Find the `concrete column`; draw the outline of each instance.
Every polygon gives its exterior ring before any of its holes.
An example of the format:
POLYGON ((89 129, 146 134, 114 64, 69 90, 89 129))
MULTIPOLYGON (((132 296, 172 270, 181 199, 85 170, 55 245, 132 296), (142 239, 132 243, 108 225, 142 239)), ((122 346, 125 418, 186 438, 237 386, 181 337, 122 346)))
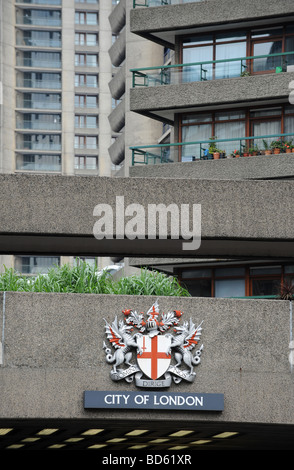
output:
POLYGON ((0 75, 0 106, 1 110, 0 121, 0 127, 1 131, 0 138, 0 173, 9 173, 14 172, 15 168, 15 114, 15 68, 15 52, 14 48, 15 40, 15 12, 14 1, 10 0, 0 0, 0 60, 1 64, 0 75))
POLYGON ((63 0, 62 7, 62 60, 63 64, 62 69, 62 173, 66 175, 74 175, 74 116, 75 112, 74 107, 74 94, 75 96, 74 81, 75 72, 74 65, 75 51, 74 47, 75 41, 75 0, 63 0))
POLYGON ((164 60, 163 51, 163 47, 150 41, 143 39, 136 35, 130 32, 130 11, 133 5, 133 0, 127 0, 126 3, 126 80, 126 90, 125 94, 126 110, 125 137, 125 160, 124 164, 125 176, 128 176, 132 156, 129 147, 134 145, 155 144, 162 134, 162 124, 157 121, 151 119, 137 114, 130 111, 129 104, 129 96, 132 85, 132 74, 129 69, 135 68, 162 65, 164 60))
POLYGON ((112 77, 112 67, 108 51, 112 44, 112 34, 110 24, 108 18, 112 10, 112 2, 109 0, 99 0, 99 176, 111 176, 111 162, 108 150, 111 144, 111 128, 109 122, 108 117, 112 109, 112 103, 108 85, 112 77))

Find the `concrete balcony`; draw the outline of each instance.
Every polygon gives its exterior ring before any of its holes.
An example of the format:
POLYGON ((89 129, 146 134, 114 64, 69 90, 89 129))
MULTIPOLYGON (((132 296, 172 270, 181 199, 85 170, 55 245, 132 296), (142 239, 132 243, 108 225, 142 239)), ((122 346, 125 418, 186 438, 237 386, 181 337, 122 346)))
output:
POLYGON ((123 61, 125 60, 126 54, 126 30, 125 28, 120 32, 119 36, 113 44, 109 50, 109 54, 111 61, 112 65, 116 67, 120 66, 123 61))
POLYGON ((109 120, 112 131, 116 132, 120 132, 123 127, 124 127, 125 123, 125 98, 123 98, 119 103, 112 111, 108 118, 109 120))
POLYGON ((115 140, 113 144, 108 149, 111 160, 114 165, 118 165, 124 160, 125 156, 125 135, 123 131, 115 140))
POLYGON ((1 174, 0 178, 2 201, 1 209, 0 254, 22 254, 29 253, 58 254, 78 256, 88 255, 161 257, 238 258, 242 257, 275 259, 280 258, 294 258, 294 229, 291 216, 294 202, 293 180, 264 181, 260 180, 221 180, 223 181, 174 178, 134 177, 125 178, 91 177, 69 177, 53 175, 7 175, 1 174), (183 240, 181 236, 177 239, 171 237, 171 229, 167 223, 166 238, 159 239, 159 226, 155 226, 157 239, 149 238, 147 223, 140 225, 135 239, 128 238, 128 234, 116 233, 116 224, 108 229, 101 240, 96 239, 93 234, 94 223, 99 219, 93 215, 94 208, 99 204, 108 204, 115 217, 118 217, 116 196, 123 196, 125 206, 135 203, 140 204, 147 220, 151 204, 174 204, 180 208, 182 204, 201 204, 201 244, 199 249, 183 249, 183 240))
POLYGON ((174 123, 175 114, 185 112, 194 112, 220 109, 225 107, 261 105, 270 103, 287 102, 289 98, 289 84, 294 78, 294 72, 284 72, 225 79, 202 81, 148 87, 134 88, 130 90, 130 109, 135 112, 158 119, 171 124, 174 123))
POLYGON ((125 64, 124 64, 117 70, 112 79, 109 83, 109 87, 111 94, 113 98, 119 100, 125 92, 125 87, 126 83, 125 82, 126 78, 125 71, 125 64))
POLYGON ((126 20, 126 0, 120 0, 120 1, 115 7, 109 16, 109 20, 111 27, 113 33, 118 34, 123 27, 125 26, 126 20))
POLYGON ((137 8, 130 11, 130 26, 131 32, 158 43, 174 48, 178 36, 186 34, 194 34, 205 30, 204 28, 211 27, 215 31, 219 31, 228 29, 228 25, 232 25, 236 29, 254 24, 259 25, 269 24, 276 25, 279 17, 291 21, 294 17, 294 5, 292 0, 285 0, 281 2, 262 0, 209 0, 209 1, 190 3, 178 5, 168 5, 150 8, 137 8))
POLYGON ((130 176, 138 177, 159 178, 163 177, 170 178, 190 178, 204 180, 250 180, 277 179, 294 178, 294 153, 291 154, 267 155, 263 155, 233 159, 203 161, 170 163, 170 164, 137 165, 130 168, 130 176))

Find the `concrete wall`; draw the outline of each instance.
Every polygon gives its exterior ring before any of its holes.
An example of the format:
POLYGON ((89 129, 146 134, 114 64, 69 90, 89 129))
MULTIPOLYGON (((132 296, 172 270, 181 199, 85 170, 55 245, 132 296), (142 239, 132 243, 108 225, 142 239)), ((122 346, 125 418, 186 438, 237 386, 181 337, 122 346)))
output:
MULTIPOLYGON (((0 254, 33 253, 72 255, 100 254, 108 255, 181 257, 186 256, 214 257, 233 256, 284 257, 291 258, 294 254, 294 230, 291 216, 293 205, 293 181, 224 181, 191 179, 187 180, 172 178, 102 178, 47 175, 0 175, 0 182, 2 193, 1 225, 0 230, 0 254), (201 245, 199 250, 183 250, 182 239, 148 239, 147 222, 150 204, 160 204, 167 206, 173 202, 180 208, 182 204, 188 204, 192 211, 192 204, 201 204, 201 245), (126 239, 105 238, 98 240, 93 237, 94 223, 100 218, 93 215, 95 206, 103 203, 109 205, 115 219, 120 213, 116 206, 116 196, 124 196, 124 207, 132 203, 141 204, 145 217, 144 223, 137 229, 137 235, 142 235, 143 239, 126 239)), ((116 230, 115 221, 111 227, 115 236, 116 230)), ((112 236, 110 231, 104 234, 112 236)))
POLYGON ((294 176, 294 154, 278 154, 280 155, 254 156, 247 158, 229 159, 200 161, 192 162, 151 165, 137 165, 130 168, 130 176, 139 177, 158 177, 177 178, 214 179, 218 180, 271 179, 290 178, 294 176))
MULTIPOLYGON (((96 418, 140 420, 147 419, 174 420, 174 413, 124 410, 91 411, 83 409, 83 391, 88 390, 140 391, 133 383, 120 382, 114 383, 109 375, 112 366, 106 363, 102 342, 106 340, 103 317, 110 323, 116 318, 122 319, 122 309, 129 308, 146 313, 156 298, 145 296, 115 296, 103 295, 9 293, 1 296, 0 324, 5 326, 2 332, 2 362, 0 366, 0 418, 96 418)), ((223 412, 177 412, 177 419, 225 422, 243 422, 284 423, 293 424, 293 376, 288 359, 289 351, 289 303, 284 301, 214 299, 162 297, 159 302, 161 312, 176 308, 183 311, 183 321, 191 319, 197 325, 203 320, 201 338, 198 345, 204 344, 200 365, 195 367, 196 377, 194 383, 172 384, 168 391, 199 393, 224 393, 225 406, 223 412)))

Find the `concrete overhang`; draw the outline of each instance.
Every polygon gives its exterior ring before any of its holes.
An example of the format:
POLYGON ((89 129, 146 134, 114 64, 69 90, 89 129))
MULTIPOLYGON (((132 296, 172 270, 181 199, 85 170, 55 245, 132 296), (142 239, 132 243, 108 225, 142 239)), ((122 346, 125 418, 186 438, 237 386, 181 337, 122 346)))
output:
POLYGON ((289 84, 294 78, 294 72, 277 73, 251 76, 198 82, 194 82, 148 87, 141 87, 130 89, 130 107, 131 111, 165 122, 174 123, 175 115, 179 113, 210 111, 256 106, 261 106, 270 104, 272 106, 288 102, 290 93, 289 84))
POLYGON ((276 25, 282 22, 293 22, 294 14, 294 6, 292 0, 283 0, 279 1, 271 0, 260 0, 252 2, 252 0, 209 0, 177 5, 168 5, 160 7, 138 8, 131 10, 130 15, 130 26, 131 32, 153 41, 174 49, 176 41, 179 36, 203 33, 210 31, 219 31, 226 30, 228 27, 236 29, 245 28, 254 26, 276 25))
MULTIPOLYGON (((294 257, 294 227, 292 222, 294 182, 290 181, 228 181, 164 178, 120 178, 77 176, 37 175, 7 175, 1 174, 0 179, 2 203, 1 212, 0 243, 0 254, 58 254, 78 256, 85 255, 163 257, 203 257, 223 258, 242 257, 289 258, 294 257), (166 239, 150 239, 147 224, 151 205, 161 203, 166 207, 171 203, 180 209, 184 203, 191 211, 193 204, 201 205, 201 248, 183 250, 183 238, 171 239, 169 223, 166 239), (137 232, 142 238, 132 239, 116 232, 115 218, 119 217, 122 224, 123 211, 116 204, 116 197, 123 199, 124 207, 134 204, 140 205, 144 213, 144 226, 140 226, 137 232), (94 208, 101 204, 107 204, 114 217, 114 222, 111 226, 110 238, 96 239, 93 234, 94 223, 100 218, 93 214, 94 208)), ((125 223, 134 217, 133 213, 130 218, 125 216, 125 223)), ((159 227, 157 223, 156 232, 158 237, 159 227)))

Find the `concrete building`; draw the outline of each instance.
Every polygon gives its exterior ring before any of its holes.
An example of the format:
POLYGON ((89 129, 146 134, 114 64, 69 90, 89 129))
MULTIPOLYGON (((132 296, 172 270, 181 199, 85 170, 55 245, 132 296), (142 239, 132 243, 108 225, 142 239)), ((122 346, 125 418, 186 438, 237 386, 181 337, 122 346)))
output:
MULTIPOLYGON (((46 173, 81 176, 87 175, 100 176, 111 176, 114 170, 108 151, 112 141, 113 135, 108 119, 112 109, 112 99, 108 85, 112 77, 112 65, 108 54, 114 40, 108 18, 116 4, 117 0, 34 0, 1 0, 1 127, 0 173, 46 173)), ((0 256, 1 271, 4 264, 25 273, 45 272, 51 265, 74 261, 65 257, 37 257, 32 252, 30 256, 0 256)), ((103 265, 104 259, 98 262, 103 265)))
POLYGON ((124 90, 115 95, 113 81, 110 87, 113 97, 123 103, 124 119, 109 113, 109 121, 118 143, 116 153, 109 145, 111 161, 120 167, 117 174, 123 177, 64 174, 40 174, 4 172, 0 176, 2 199, 0 237, 0 254, 48 256, 112 256, 132 258, 133 266, 149 265, 170 272, 180 269, 179 275, 195 295, 185 298, 169 297, 5 292, 1 293, 0 418, 0 448, 30 450, 99 450, 104 456, 136 455, 143 461, 143 453, 187 458, 185 464, 198 464, 199 451, 228 450, 292 450, 294 436, 293 379, 293 322, 292 301, 264 299, 275 283, 293 279, 294 253, 292 154, 283 153, 243 157, 210 159, 213 144, 228 157, 234 149, 245 155, 246 144, 271 146, 271 141, 291 140, 293 120, 289 85, 294 79, 291 67, 294 10, 293 1, 211 0, 202 1, 130 0, 115 7, 120 26, 115 27, 110 13, 112 33, 120 33, 115 47, 110 52, 115 79, 128 76, 118 87, 124 90), (117 196, 124 197, 125 207, 135 202, 145 215, 151 205, 201 205, 201 243, 199 249, 182 250, 185 236, 173 237, 173 226, 169 225, 166 238, 161 238, 160 223, 150 238, 147 224, 137 224, 135 240, 121 233, 121 224, 107 224, 101 240, 93 236, 97 205, 109 209, 116 221, 125 215, 117 196), (137 46, 149 43, 174 53, 168 66, 155 54, 137 54, 141 62, 134 61, 137 46), (149 124, 150 134, 139 132, 149 124), (124 54, 124 34, 129 37, 124 54), (193 359, 188 352, 195 347, 193 359))
MULTIPOLYGON (((290 94, 294 76, 293 72, 294 54, 293 17, 294 11, 292 2, 256 2, 253 15, 252 2, 220 1, 154 1, 146 2, 137 0, 131 13, 131 32, 174 51, 174 62, 166 67, 158 67, 147 61, 142 68, 133 68, 133 86, 130 93, 130 105, 133 112, 169 124, 174 130, 172 145, 159 145, 154 140, 153 145, 132 146, 133 162, 129 175, 139 177, 172 177, 197 180, 202 185, 204 180, 257 181, 287 180, 293 178, 293 153, 289 153, 293 147, 294 129, 294 110, 290 94), (221 154, 213 157, 213 144, 221 154)), ((218 256, 214 259, 178 258, 162 259, 133 259, 129 262, 135 266, 147 266, 177 275, 193 295, 220 297, 277 296, 281 283, 292 280, 293 267, 291 259, 286 257, 272 262, 271 257, 259 258, 257 254, 254 258, 227 258, 218 256)), ((275 208, 275 197, 272 201, 275 208)))

